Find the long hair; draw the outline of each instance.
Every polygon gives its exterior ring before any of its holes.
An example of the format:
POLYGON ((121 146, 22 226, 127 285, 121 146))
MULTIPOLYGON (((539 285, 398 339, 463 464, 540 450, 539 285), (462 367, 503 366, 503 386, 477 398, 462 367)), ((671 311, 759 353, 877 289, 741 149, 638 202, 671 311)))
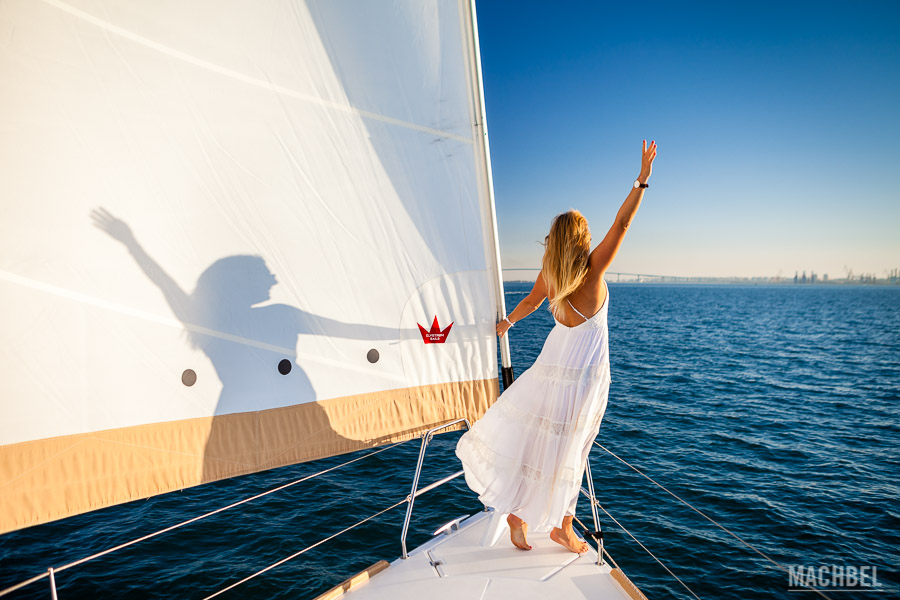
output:
POLYGON ((556 216, 552 221, 550 231, 544 242, 545 249, 542 261, 542 271, 548 290, 548 297, 553 296, 549 303, 551 312, 558 320, 564 311, 563 302, 581 286, 587 275, 591 236, 586 218, 578 210, 571 210, 556 216))

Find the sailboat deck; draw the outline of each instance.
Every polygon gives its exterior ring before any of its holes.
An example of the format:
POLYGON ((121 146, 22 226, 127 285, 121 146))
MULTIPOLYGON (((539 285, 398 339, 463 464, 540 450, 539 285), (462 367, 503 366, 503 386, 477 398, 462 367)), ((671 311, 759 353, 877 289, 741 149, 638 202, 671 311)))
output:
POLYGON ((423 598, 429 600, 456 600, 471 599, 488 600, 514 598, 518 600, 557 598, 575 599, 624 600, 643 597, 629 595, 613 577, 611 566, 607 563, 601 566, 596 564, 597 555, 593 548, 587 553, 579 556, 567 551, 549 539, 549 534, 529 534, 529 541, 534 550, 526 552, 511 546, 506 533, 494 546, 484 547, 481 542, 490 523, 490 513, 482 512, 463 520, 458 529, 439 535, 411 552, 408 559, 397 559, 387 568, 362 585, 348 591, 342 596, 357 600, 373 600, 407 598, 423 598))

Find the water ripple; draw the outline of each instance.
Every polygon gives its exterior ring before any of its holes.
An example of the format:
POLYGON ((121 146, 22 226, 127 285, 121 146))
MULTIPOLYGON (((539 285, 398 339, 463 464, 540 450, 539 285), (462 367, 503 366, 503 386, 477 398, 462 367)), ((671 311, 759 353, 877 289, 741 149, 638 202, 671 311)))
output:
MULTIPOLYGON (((879 581, 900 597, 900 423, 900 288, 820 286, 704 286, 611 284, 609 317, 612 378, 609 407, 599 436, 603 444, 769 555, 785 564, 878 566, 879 581)), ((60 574, 60 597, 198 598, 219 589, 403 498, 408 492, 419 446, 410 443, 263 499, 60 574)), ((786 597, 787 575, 599 449, 594 450, 592 462, 600 503, 703 597, 727 600, 786 597)), ((64 563, 347 460, 344 456, 228 480, 19 531, 0 538, 0 587, 64 563)), ((398 509, 240 587, 231 598, 302 598, 314 596, 375 561, 397 557, 403 513, 398 509)), ((684 597, 684 590, 608 519, 602 517, 609 551, 648 597, 684 597)), ((439 524, 481 508, 476 497, 458 480, 418 499, 408 542, 421 544, 439 524)), ((541 309, 511 332, 514 369, 518 374, 532 364, 554 322, 547 311, 541 309)), ((421 480, 426 483, 458 469, 451 452, 459 433, 435 437, 421 480)), ((528 292, 528 284, 510 284, 506 302, 511 308, 528 292)), ((47 598, 43 582, 27 588, 12 598, 47 598)))

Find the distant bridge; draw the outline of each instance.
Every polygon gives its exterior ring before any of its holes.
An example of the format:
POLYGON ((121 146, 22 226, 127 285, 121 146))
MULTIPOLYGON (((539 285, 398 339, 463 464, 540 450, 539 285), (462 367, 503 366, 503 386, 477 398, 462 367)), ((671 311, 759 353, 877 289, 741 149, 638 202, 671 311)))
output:
MULTIPOLYGON (((615 276, 614 282, 637 282, 639 283, 652 282, 716 282, 733 279, 731 278, 707 277, 694 277, 663 275, 659 275, 640 273, 614 272, 606 271, 606 279, 613 281, 611 276, 615 276)), ((526 271, 537 272, 541 270, 540 268, 503 268, 502 271, 526 271)))

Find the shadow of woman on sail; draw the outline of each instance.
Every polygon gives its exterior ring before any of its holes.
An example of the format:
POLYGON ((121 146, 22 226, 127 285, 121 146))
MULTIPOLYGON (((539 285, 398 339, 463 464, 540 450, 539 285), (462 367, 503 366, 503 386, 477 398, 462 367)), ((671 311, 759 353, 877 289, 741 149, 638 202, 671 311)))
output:
MULTIPOLYGON (((215 261, 199 277, 194 291, 189 295, 152 259, 138 242, 127 224, 101 207, 91 212, 94 225, 124 245, 149 279, 160 289, 174 314, 184 326, 191 346, 204 352, 211 362, 222 385, 204 450, 202 482, 206 482, 298 461, 284 459, 285 455, 302 456, 305 451, 313 458, 330 455, 352 443, 334 431, 327 414, 316 402, 316 392, 307 374, 296 362, 296 347, 300 333, 360 339, 397 340, 397 329, 345 323, 321 317, 284 304, 260 305, 270 299, 270 291, 277 281, 261 257, 248 255, 229 256, 215 261), (293 410, 289 406, 298 409, 292 414, 283 412, 271 417, 273 409, 293 410), (300 445, 308 446, 298 455, 300 445)), ((186 370, 182 381, 192 386, 196 375, 186 370)))

